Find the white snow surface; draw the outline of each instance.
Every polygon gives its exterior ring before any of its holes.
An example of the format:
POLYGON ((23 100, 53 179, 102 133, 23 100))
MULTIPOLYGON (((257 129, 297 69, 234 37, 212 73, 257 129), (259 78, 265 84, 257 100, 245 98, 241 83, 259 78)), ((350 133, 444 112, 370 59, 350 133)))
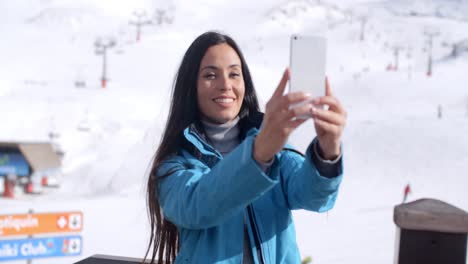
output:
MULTIPOLYGON (((239 44, 248 62, 262 107, 269 99, 289 61, 289 36, 293 33, 318 34, 328 38, 327 72, 333 92, 342 102, 349 114, 343 142, 345 174, 335 208, 328 213, 320 214, 303 211, 294 211, 299 249, 303 257, 311 256, 314 264, 362 263, 393 263, 396 226, 393 221, 393 207, 401 203, 404 185, 411 183, 410 201, 422 198, 439 199, 468 211, 468 50, 453 59, 450 47, 444 44, 468 39, 468 1, 419 0, 377 1, 352 0, 344 1, 292 0, 226 1, 204 0, 195 1, 27 0, 0 0, 0 74, 0 110, 3 114, 0 141, 46 141, 51 130, 60 134, 58 141, 65 152, 62 186, 39 196, 20 196, 14 199, 0 198, 0 214, 26 213, 30 209, 39 212, 82 211, 84 215, 83 252, 80 257, 37 259, 34 264, 71 263, 97 253, 142 258, 149 238, 149 221, 146 213, 145 184, 152 157, 158 145, 168 110, 173 78, 184 52, 195 37, 207 30, 215 29, 231 35, 239 44), (129 25, 133 12, 145 10, 150 16, 156 8, 162 8, 174 17, 173 24, 143 26, 140 43, 135 41, 135 28, 129 25), (97 37, 115 38, 117 45, 108 52, 108 87, 100 89, 101 57, 94 54, 94 42, 97 37), (438 32, 433 42, 433 73, 429 78, 426 74, 428 53, 427 38, 424 32, 438 32), (394 62, 393 47, 400 47, 398 71, 386 71, 387 64, 394 62), (367 18, 365 40, 359 40, 362 16, 367 18), (75 81, 83 81, 86 87, 76 88, 75 81), (442 108, 442 118, 438 119, 438 107, 442 108)), ((290 142, 303 152, 316 133, 309 121, 291 136, 290 142)))

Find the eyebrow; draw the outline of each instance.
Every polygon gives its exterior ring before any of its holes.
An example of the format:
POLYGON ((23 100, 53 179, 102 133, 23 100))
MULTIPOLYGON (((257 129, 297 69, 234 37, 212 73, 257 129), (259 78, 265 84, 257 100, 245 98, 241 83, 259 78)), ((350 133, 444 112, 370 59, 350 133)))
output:
MULTIPOLYGON (((204 67, 200 70, 202 71, 206 69, 218 70, 219 68, 219 67, 212 65, 208 65, 204 67)), ((242 67, 238 64, 231 64, 233 65, 229 65, 228 68, 238 67, 242 67)))

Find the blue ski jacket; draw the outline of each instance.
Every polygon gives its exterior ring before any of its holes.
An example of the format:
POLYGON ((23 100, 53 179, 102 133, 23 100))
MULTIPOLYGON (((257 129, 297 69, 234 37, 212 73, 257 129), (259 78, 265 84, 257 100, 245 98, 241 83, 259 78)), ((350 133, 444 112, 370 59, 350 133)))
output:
POLYGON ((165 175, 159 186, 159 200, 165 218, 177 226, 179 235, 179 252, 176 258, 176 263, 207 264, 205 263, 240 264, 243 257, 244 221, 246 224, 255 263, 301 263, 291 210, 302 209, 319 212, 330 210, 335 202, 342 177, 342 158, 339 164, 340 168, 340 175, 331 178, 320 175, 311 158, 312 144, 308 147, 305 157, 292 149, 286 148, 275 155, 273 163, 265 174, 253 157, 253 145, 255 137, 259 133, 258 124, 248 126, 248 122, 243 122, 243 142, 223 158, 212 146, 203 140, 194 124, 184 130, 185 142, 176 155, 171 156, 164 161, 157 171, 158 176, 165 175))

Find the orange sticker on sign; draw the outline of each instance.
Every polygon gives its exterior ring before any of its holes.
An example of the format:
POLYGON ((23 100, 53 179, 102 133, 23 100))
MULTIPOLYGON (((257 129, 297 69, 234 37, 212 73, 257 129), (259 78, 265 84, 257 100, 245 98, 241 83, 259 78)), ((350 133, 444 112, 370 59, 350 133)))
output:
POLYGON ((0 215, 0 237, 6 236, 27 235, 31 235, 49 233, 60 233, 79 232, 82 230, 83 218, 83 214, 80 212, 66 212, 62 213, 52 213, 30 214, 4 215, 0 215))

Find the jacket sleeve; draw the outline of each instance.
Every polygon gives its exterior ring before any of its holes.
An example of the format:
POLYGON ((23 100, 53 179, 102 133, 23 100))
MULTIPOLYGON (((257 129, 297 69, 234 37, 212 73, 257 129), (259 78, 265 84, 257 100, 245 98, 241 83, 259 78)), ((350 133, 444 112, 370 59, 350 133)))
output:
POLYGON ((177 226, 190 229, 202 229, 216 226, 238 212, 242 211, 247 205, 277 184, 279 180, 266 175, 257 164, 252 155, 253 137, 247 137, 242 143, 210 169, 199 166, 191 166, 194 168, 184 168, 180 157, 171 159, 163 163, 158 170, 158 175, 171 174, 162 180, 159 189, 159 197, 164 216, 177 226))
POLYGON ((343 156, 336 165, 340 167, 338 170, 340 174, 335 177, 329 177, 320 174, 313 162, 312 156, 313 154, 313 144, 311 143, 307 149, 305 158, 298 154, 291 151, 284 151, 277 163, 273 164, 271 174, 275 170, 280 170, 283 192, 287 201, 289 209, 304 209, 319 212, 324 212, 333 208, 343 176, 343 156))

